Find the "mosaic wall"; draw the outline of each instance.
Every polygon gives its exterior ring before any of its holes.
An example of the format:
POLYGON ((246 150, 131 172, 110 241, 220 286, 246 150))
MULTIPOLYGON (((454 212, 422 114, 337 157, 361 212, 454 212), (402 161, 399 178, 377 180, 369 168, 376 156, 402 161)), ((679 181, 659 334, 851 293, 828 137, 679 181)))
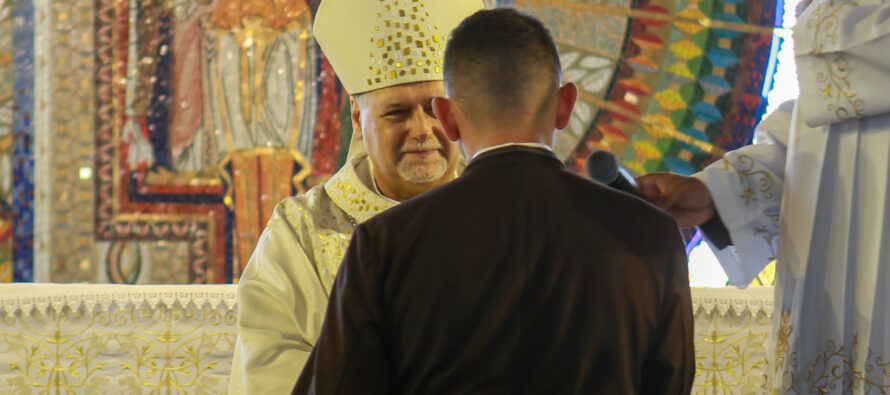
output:
POLYGON ((13 222, 12 195, 13 181, 12 176, 13 154, 13 143, 14 137, 12 132, 13 90, 12 15, 11 4, 12 0, 0 0, 0 282, 8 282, 12 280, 12 249, 13 245, 12 240, 13 222))
POLYGON ((515 6, 535 14, 552 29, 562 57, 564 78, 579 85, 581 92, 570 127, 560 137, 556 149, 572 168, 580 171, 588 154, 595 149, 609 150, 619 155, 624 165, 638 174, 665 170, 689 175, 722 155, 726 151, 746 144, 765 107, 762 93, 772 46, 776 1, 708 0, 611 0, 589 1, 547 0, 515 0, 515 6))
MULTIPOLYGON (((0 0, 0 281, 110 282, 119 283, 224 283, 237 279, 275 203, 323 181, 344 161, 351 132, 344 108, 348 98, 312 37, 311 26, 318 0, 0 0)), ((765 103, 761 95, 771 46, 775 5, 772 0, 651 0, 520 0, 485 2, 489 6, 513 6, 534 13, 551 28, 561 53, 565 79, 578 83, 582 93, 570 126, 558 139, 557 152, 576 171, 593 148, 618 152, 626 166, 639 173, 668 170, 689 174, 728 150, 746 143, 765 103)))

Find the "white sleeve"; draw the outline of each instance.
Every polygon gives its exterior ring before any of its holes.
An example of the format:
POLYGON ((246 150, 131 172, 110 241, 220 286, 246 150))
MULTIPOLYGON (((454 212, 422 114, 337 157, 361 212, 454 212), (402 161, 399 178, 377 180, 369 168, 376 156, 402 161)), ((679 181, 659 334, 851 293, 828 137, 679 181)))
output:
POLYGON ((805 123, 812 128, 826 124, 878 115, 890 112, 890 100, 886 100, 890 80, 890 0, 871 0, 845 1, 815 0, 801 16, 793 34, 800 89, 800 112, 805 123))
POLYGON ((282 394, 291 392, 320 332, 327 304, 327 295, 314 265, 310 259, 294 229, 302 224, 290 224, 284 211, 288 209, 285 204, 278 204, 238 284, 238 335, 232 367, 229 393, 234 394, 282 394))
POLYGON ((740 288, 745 288, 776 255, 779 217, 784 179, 788 138, 794 101, 784 103, 757 126, 755 133, 757 143, 727 153, 724 157, 693 176, 704 182, 713 197, 718 214, 729 232, 733 244, 720 250, 711 244, 731 283, 740 288))

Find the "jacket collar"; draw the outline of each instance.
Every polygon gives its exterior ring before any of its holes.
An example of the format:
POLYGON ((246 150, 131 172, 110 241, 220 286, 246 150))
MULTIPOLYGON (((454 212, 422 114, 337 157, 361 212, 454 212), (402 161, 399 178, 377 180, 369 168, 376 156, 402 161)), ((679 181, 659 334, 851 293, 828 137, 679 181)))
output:
POLYGON ((475 157, 467 166, 465 170, 465 174, 471 173, 480 169, 491 167, 526 165, 554 167, 554 168, 565 169, 565 165, 560 161, 552 151, 520 145, 514 145, 485 152, 475 157))

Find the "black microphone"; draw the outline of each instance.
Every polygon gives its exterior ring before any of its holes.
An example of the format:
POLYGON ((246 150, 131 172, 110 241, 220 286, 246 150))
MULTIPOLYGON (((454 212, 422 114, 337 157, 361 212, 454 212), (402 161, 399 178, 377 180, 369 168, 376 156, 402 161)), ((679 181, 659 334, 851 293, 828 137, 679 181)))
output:
POLYGON ((595 181, 610 187, 646 200, 638 188, 634 179, 619 163, 617 156, 607 151, 598 150, 591 153, 586 160, 585 167, 589 176, 595 181))

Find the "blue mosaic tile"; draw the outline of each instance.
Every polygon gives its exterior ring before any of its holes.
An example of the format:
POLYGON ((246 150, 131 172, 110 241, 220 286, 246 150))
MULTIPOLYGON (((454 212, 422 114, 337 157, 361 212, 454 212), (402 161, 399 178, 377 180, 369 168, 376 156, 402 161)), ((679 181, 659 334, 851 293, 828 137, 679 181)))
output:
POLYGON ((719 96, 729 92, 732 90, 732 86, 727 82, 725 78, 714 75, 709 75, 699 79, 699 83, 700 83, 704 91, 710 94, 715 96, 719 96))
POLYGON ((33 145, 34 129, 33 120, 34 98, 34 8, 32 0, 15 0, 13 4, 13 62, 14 66, 13 101, 13 129, 14 137, 13 164, 13 204, 15 215, 13 223, 13 280, 17 282, 33 282, 33 234, 34 168, 33 145))
POLYGON ((686 160, 675 157, 665 157, 663 159, 668 168, 671 172, 680 174, 685 175, 690 175, 696 172, 690 165, 686 160))
POLYGON ((723 67, 728 67, 737 64, 739 60, 738 56, 730 50, 722 48, 713 48, 707 52, 706 57, 712 62, 714 66, 723 67))
POLYGON ((703 102, 699 102, 694 104, 690 106, 690 110, 692 111, 696 118, 701 120, 707 123, 711 123, 717 121, 722 120, 723 116, 721 111, 714 105, 710 103, 703 102))

